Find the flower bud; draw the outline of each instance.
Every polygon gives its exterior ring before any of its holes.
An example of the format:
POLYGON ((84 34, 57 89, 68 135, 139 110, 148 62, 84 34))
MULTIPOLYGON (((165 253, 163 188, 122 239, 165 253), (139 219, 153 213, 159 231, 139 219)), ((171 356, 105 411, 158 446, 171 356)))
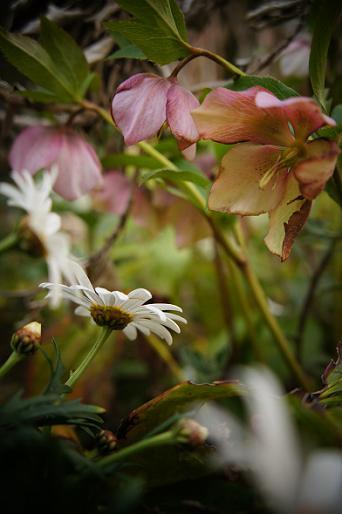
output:
POLYGON ((101 455, 105 455, 110 453, 114 451, 116 449, 117 445, 117 438, 114 433, 109 430, 100 430, 96 437, 96 446, 98 451, 101 455))
POLYGON ((192 419, 182 419, 176 426, 176 435, 179 441, 179 442, 186 443, 193 447, 197 447, 202 445, 208 437, 208 429, 200 424, 196 421, 192 419))
POLYGON ((29 355, 34 354, 37 350, 41 342, 41 324, 38 322, 32 322, 17 330, 12 337, 11 344, 12 349, 19 354, 24 355, 29 355))

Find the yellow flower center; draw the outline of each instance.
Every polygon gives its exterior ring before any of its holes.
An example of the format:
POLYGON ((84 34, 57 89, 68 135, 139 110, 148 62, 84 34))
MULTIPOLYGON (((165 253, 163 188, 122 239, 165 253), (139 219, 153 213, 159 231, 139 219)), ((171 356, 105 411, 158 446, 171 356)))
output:
POLYGON ((305 157, 306 153, 305 144, 301 141, 295 141, 294 144, 282 151, 277 159, 270 169, 266 171, 262 177, 259 182, 259 188, 263 189, 267 186, 274 176, 279 170, 284 168, 288 170, 293 167, 296 162, 301 159, 305 157))
POLYGON ((131 322, 133 318, 131 314, 123 310, 118 307, 112 306, 103 306, 95 304, 91 306, 90 311, 92 317, 96 324, 100 326, 105 326, 110 328, 113 330, 122 330, 131 322))

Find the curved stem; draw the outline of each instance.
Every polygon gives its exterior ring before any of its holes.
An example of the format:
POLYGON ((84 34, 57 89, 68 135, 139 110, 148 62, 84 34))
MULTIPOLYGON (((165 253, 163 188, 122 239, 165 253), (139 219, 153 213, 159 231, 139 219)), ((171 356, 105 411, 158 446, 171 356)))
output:
POLYGON ((177 441, 174 431, 169 431, 159 434, 147 439, 144 439, 121 450, 105 457, 96 463, 99 468, 105 468, 117 462, 119 462, 145 449, 150 448, 154 448, 159 446, 163 446, 171 444, 175 444, 177 441))
POLYGON ((207 58, 215 62, 229 71, 240 76, 246 76, 246 73, 241 70, 236 66, 225 59, 219 55, 206 49, 204 49, 192 47, 191 50, 192 54, 198 57, 202 56, 207 58))
POLYGON ((16 364, 24 358, 24 356, 20 354, 15 351, 13 351, 3 365, 1 366, 0 371, 0 378, 4 377, 16 364))
POLYGON ((66 386, 72 389, 75 384, 85 371, 88 367, 101 348, 112 332, 111 328, 105 327, 99 332, 98 338, 95 343, 87 354, 81 362, 74 372, 72 372, 69 378, 65 383, 65 387, 66 386))
POLYGON ((17 233, 12 233, 10 234, 0 241, 0 253, 4 252, 14 246, 15 246, 18 241, 18 237, 17 233))
MULTIPOLYGON (((308 392, 311 388, 311 384, 296 358, 289 342, 285 336, 276 319, 271 312, 268 303, 265 293, 248 260, 245 261, 243 272, 249 285, 255 301, 278 346, 280 351, 299 382, 308 392)), ((246 255, 247 253, 242 233, 240 227, 236 224, 234 227, 234 231, 244 253, 246 255)))

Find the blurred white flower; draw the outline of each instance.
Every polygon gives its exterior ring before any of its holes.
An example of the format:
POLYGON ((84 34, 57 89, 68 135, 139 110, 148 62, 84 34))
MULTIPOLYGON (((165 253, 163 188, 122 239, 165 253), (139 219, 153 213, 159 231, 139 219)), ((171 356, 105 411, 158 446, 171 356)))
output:
POLYGON ((306 459, 299 445, 298 438, 291 420, 286 402, 282 397, 283 393, 277 380, 266 368, 255 369, 249 368, 242 373, 242 379, 248 388, 248 395, 244 396, 249 416, 249 427, 245 427, 233 416, 219 408, 211 405, 201 410, 197 420, 209 429, 209 436, 215 443, 218 449, 217 465, 228 463, 251 472, 257 486, 275 512, 283 514, 339 514, 342 500, 342 451, 317 449, 306 459))
MULTIPOLYGON (((73 280, 70 250, 70 239, 64 232, 60 231, 61 219, 57 213, 51 212, 52 202, 50 195, 58 172, 55 167, 51 172, 44 172, 41 180, 35 182, 29 172, 25 171, 18 173, 14 171, 11 175, 15 185, 0 182, 0 192, 8 198, 8 205, 23 209, 27 214, 21 221, 19 229, 21 245, 32 254, 44 257, 48 267, 48 276, 51 281, 60 282, 63 277, 69 281, 73 280)), ((51 306, 56 308, 61 300, 61 289, 56 287, 54 294, 50 296, 51 306)))
POLYGON ((292 76, 302 78, 307 77, 309 73, 309 60, 311 45, 311 37, 307 34, 302 34, 289 44, 285 50, 279 55, 279 63, 281 74, 285 77, 292 76))
POLYGON ((177 314, 164 311, 177 311, 182 312, 181 308, 175 305, 163 303, 144 304, 153 297, 148 290, 140 288, 132 291, 126 295, 119 291, 112 291, 99 287, 94 288, 84 271, 78 264, 73 263, 73 272, 77 283, 69 286, 53 283, 44 283, 39 286, 49 290, 48 297, 55 292, 56 288, 61 290, 64 297, 79 305, 75 311, 77 315, 91 317, 97 325, 108 327, 114 330, 122 330, 128 338, 132 340, 136 339, 138 330, 147 335, 154 333, 169 344, 172 344, 172 337, 169 330, 180 333, 180 329, 176 322, 186 323, 185 319, 177 314))

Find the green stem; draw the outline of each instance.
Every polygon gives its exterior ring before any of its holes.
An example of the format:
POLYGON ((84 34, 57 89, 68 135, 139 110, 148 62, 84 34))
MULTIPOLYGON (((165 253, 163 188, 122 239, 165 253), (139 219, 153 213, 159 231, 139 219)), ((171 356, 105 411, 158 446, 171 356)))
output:
POLYGON ((4 252, 14 246, 18 241, 18 237, 17 233, 12 233, 0 241, 0 253, 4 252))
POLYGON ((13 351, 3 365, 1 366, 0 371, 0 378, 4 377, 14 366, 24 358, 24 356, 20 354, 15 351, 13 351))
POLYGON ((97 466, 102 469, 115 463, 123 460, 128 458, 137 453, 148 448, 153 448, 177 443, 177 438, 174 431, 169 431, 156 435, 147 439, 144 439, 121 450, 117 452, 107 456, 103 458, 97 462, 97 466))
POLYGON ((240 76, 246 76, 246 73, 245 73, 236 66, 225 59, 219 55, 206 49, 191 47, 192 56, 193 55, 206 57, 209 59, 215 62, 230 72, 231 72, 240 76))
MULTIPOLYGON (((256 303, 265 321, 277 344, 280 351, 299 382, 303 386, 305 390, 311 390, 312 386, 297 360, 289 342, 285 336, 276 319, 271 312, 268 303, 265 293, 248 260, 246 259, 242 270, 248 283, 256 303)), ((235 223, 234 230, 236 237, 245 256, 247 255, 247 251, 241 229, 239 225, 235 223)))
POLYGON ((105 327, 99 332, 98 337, 94 344, 90 350, 86 355, 74 372, 72 372, 69 378, 64 385, 72 389, 75 384, 88 367, 101 348, 112 332, 111 328, 105 327))

